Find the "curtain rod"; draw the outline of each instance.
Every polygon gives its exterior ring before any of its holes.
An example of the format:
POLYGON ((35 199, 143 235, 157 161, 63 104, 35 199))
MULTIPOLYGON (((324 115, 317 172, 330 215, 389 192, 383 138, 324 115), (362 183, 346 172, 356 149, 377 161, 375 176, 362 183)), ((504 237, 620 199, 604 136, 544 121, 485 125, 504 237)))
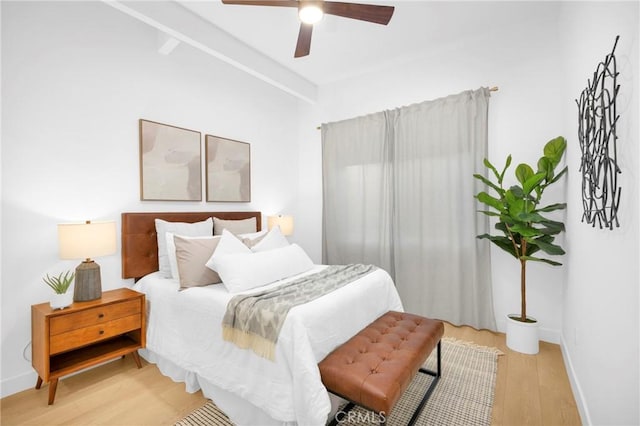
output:
MULTIPOLYGON (((500 89, 499 88, 498 86, 492 86, 494 87, 490 87, 489 90, 491 92, 496 92, 500 89)), ((321 126, 317 126, 316 129, 316 130, 320 130, 321 128, 321 126)))

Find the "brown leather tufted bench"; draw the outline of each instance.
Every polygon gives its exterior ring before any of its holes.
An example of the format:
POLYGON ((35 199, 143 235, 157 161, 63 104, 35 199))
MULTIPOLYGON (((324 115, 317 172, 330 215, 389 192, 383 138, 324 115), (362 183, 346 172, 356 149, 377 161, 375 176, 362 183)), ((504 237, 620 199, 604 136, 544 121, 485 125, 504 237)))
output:
MULTIPOLYGON (((436 385, 441 373, 441 362, 440 341, 444 333, 444 326, 442 322, 413 314, 391 311, 383 315, 346 342, 337 348, 320 362, 319 367, 323 383, 329 391, 351 402, 342 412, 348 412, 355 403, 380 415, 379 420, 384 424, 394 406, 414 377, 419 371, 435 377, 409 423, 413 424, 436 385), (432 351, 437 346, 437 372, 431 371, 421 367, 432 351)), ((334 419, 333 425, 339 420, 334 419)))

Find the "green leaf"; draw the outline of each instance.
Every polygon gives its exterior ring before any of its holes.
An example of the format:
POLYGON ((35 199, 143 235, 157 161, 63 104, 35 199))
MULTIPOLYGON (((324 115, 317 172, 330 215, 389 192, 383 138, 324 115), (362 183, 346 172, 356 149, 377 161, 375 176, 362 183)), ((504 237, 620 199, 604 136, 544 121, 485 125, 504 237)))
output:
POLYGON ((66 292, 70 286, 75 276, 75 272, 67 271, 64 275, 61 273, 57 276, 51 277, 47 273, 43 280, 46 284, 58 294, 62 294, 66 292))
POLYGON ((550 181, 548 181, 547 186, 558 181, 563 175, 567 173, 568 170, 568 166, 564 166, 566 167, 559 173, 550 181))
POLYGON ((534 254, 539 251, 540 251, 540 249, 537 245, 533 244, 527 244, 526 256, 530 256, 534 254))
POLYGON ((490 211, 479 210, 476 212, 481 213, 482 213, 488 216, 499 217, 500 215, 500 213, 498 213, 490 211))
POLYGON ((523 256, 522 259, 529 261, 535 261, 542 262, 555 266, 560 266, 563 264, 558 262, 547 259, 543 259, 529 256, 523 256))
POLYGON ((515 173, 517 179, 520 183, 524 185, 524 184, 530 177, 534 175, 534 171, 533 170, 530 166, 524 163, 522 163, 517 166, 515 173))
POLYGON ((492 188, 502 197, 504 193, 503 189, 496 185, 488 179, 483 176, 479 174, 474 174, 473 177, 481 181, 488 186, 492 188))
POLYGON ((479 201, 489 206, 494 208, 500 212, 504 211, 504 206, 500 200, 493 197, 485 192, 480 192, 476 197, 479 201))
POLYGON ((538 164, 538 172, 540 173, 544 173, 545 175, 545 180, 550 181, 554 176, 554 168, 555 168, 553 164, 549 158, 543 156, 539 160, 537 166, 538 164))
POLYGON ((515 185, 510 187, 508 191, 512 192, 511 193, 510 196, 513 196, 512 200, 519 199, 524 199, 526 196, 523 190, 520 186, 515 185))
POLYGON ((557 204, 553 204, 534 210, 537 212, 548 212, 565 209, 567 205, 566 203, 555 203, 557 204))
POLYGON ((533 212, 527 213, 528 212, 523 212, 518 215, 518 219, 522 221, 522 222, 535 223, 539 223, 544 222, 549 220, 545 218, 538 213, 537 212, 533 212))
POLYGON ((505 192, 505 198, 509 216, 510 216, 513 222, 521 221, 517 218, 521 213, 526 211, 525 200, 520 196, 521 190, 519 192, 519 187, 513 187, 505 192))
POLYGON ((540 235, 542 235, 539 230, 530 226, 526 224, 514 224, 514 225, 510 227, 510 228, 512 232, 516 232, 522 236, 526 238, 531 238, 540 235))
POLYGON ((516 258, 518 258, 518 254, 515 251, 512 243, 510 239, 506 237, 500 236, 492 236, 488 234, 477 235, 477 239, 488 239, 492 242, 497 246, 511 255, 516 258))
POLYGON ((555 235, 565 230, 565 226, 564 223, 556 221, 546 220, 547 221, 539 222, 545 227, 540 229, 544 234, 551 235, 555 235))
POLYGON ((501 217, 500 221, 498 222, 494 225, 495 229, 496 229, 503 232, 503 233, 508 234, 507 225, 506 221, 501 217))
POLYGON ((511 164, 512 160, 512 156, 510 155, 509 154, 506 160, 505 165, 501 173, 500 172, 499 181, 501 185, 504 178, 504 176, 507 170, 511 164))
POLYGON ((544 173, 537 173, 527 179, 526 180, 523 184, 523 190, 525 194, 528 194, 536 187, 546 178, 546 174, 544 173))
POLYGON ((501 179, 499 174, 497 170, 487 158, 485 158, 483 162, 483 164, 493 172, 497 179, 499 183, 501 183, 501 179))
POLYGON ((502 231, 506 235, 508 235, 509 232, 507 228, 507 223, 509 226, 513 223, 508 223, 508 222, 502 219, 501 220, 501 221, 496 223, 495 225, 495 229, 502 231))
POLYGON ((540 239, 535 239, 529 242, 536 245, 537 245, 541 250, 548 254, 553 255, 562 255, 566 253, 560 246, 550 243, 544 241, 540 239))
POLYGON ((565 151, 566 147, 566 141, 564 137, 559 136, 551 140, 545 145, 544 150, 544 156, 549 159, 552 163, 554 168, 558 165, 565 151))

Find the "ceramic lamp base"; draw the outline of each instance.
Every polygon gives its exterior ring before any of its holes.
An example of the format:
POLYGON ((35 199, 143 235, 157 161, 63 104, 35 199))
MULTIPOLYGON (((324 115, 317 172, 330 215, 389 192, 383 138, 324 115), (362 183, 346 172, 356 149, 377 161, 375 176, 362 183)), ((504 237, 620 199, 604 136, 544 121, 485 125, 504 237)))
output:
POLYGON ((101 285, 100 267, 96 262, 89 260, 81 263, 75 270, 75 276, 74 301, 78 302, 94 300, 100 298, 102 294, 101 285))

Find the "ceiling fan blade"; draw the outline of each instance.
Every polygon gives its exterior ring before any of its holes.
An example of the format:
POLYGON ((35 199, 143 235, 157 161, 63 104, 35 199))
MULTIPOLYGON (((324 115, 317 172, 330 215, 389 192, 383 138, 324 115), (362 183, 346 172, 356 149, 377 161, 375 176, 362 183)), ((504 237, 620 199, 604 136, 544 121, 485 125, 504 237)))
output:
POLYGON ((270 6, 293 7, 297 8, 299 4, 297 0, 221 0, 223 4, 238 5, 270 6))
POLYGON ((294 57, 296 58, 305 56, 309 55, 310 51, 311 37, 312 33, 313 25, 309 24, 301 23, 300 29, 295 52, 294 57))
POLYGON ((386 26, 394 13, 394 6, 388 6, 351 3, 341 2, 325 1, 323 5, 324 13, 343 17, 381 24, 386 26))

